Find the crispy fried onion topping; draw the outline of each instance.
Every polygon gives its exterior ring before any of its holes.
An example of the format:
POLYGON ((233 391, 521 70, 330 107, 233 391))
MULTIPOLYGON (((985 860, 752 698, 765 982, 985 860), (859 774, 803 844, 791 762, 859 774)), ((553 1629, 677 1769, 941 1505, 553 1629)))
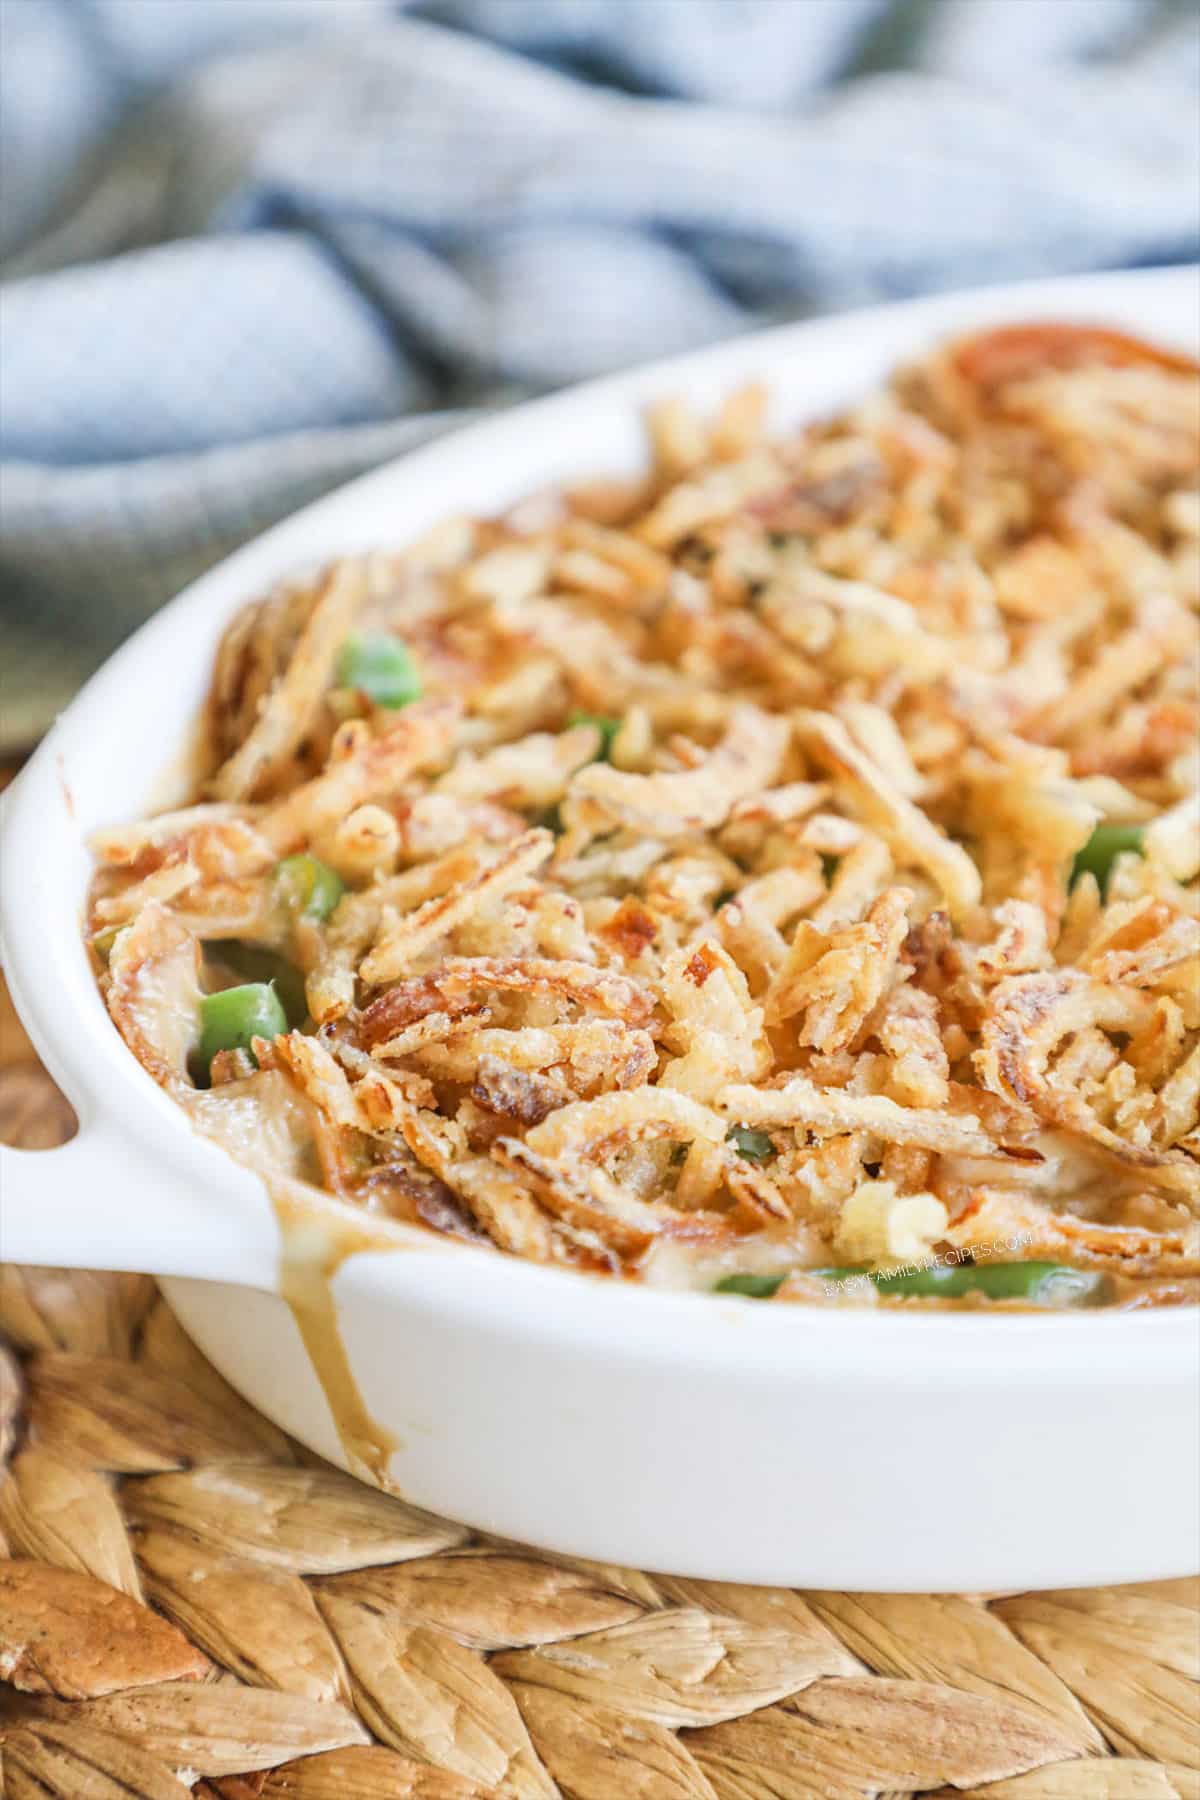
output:
POLYGON ((134 921, 116 935, 109 961, 109 978, 106 997, 111 1016, 134 1054, 159 1084, 171 1090, 187 1083, 187 1057, 195 1040, 201 995, 199 946, 193 936, 160 902, 152 900, 144 906, 134 921))
POLYGON ((536 1260, 659 1279, 915 1259, 949 1243, 984 1256, 988 1243, 1180 1283, 1190 1278, 1200 1178, 1200 681, 1194 653, 1200 523, 1195 365, 1116 333, 1041 322, 989 331, 935 353, 843 416, 772 441, 761 389, 732 395, 710 420, 676 397, 654 407, 644 474, 523 501, 498 518, 455 519, 411 547, 344 559, 253 599, 222 635, 207 703, 204 770, 171 811, 99 832, 86 935, 117 1028, 148 1071, 235 1153, 401 1228, 419 1225, 536 1260), (209 1006, 215 987, 274 981, 276 994, 209 1006), (219 1020, 281 1019, 288 1028, 267 1042, 219 1020))
POLYGON ((785 723, 749 705, 734 710, 727 732, 710 754, 694 767, 679 772, 648 775, 630 774, 606 765, 592 764, 573 777, 568 792, 572 801, 588 801, 610 822, 654 837, 670 839, 721 826, 738 800, 774 783, 789 737, 785 723))
POLYGON ((1019 1102, 1049 1124, 1078 1134, 1123 1164, 1139 1170, 1149 1182, 1180 1194, 1200 1208, 1200 1168, 1189 1154, 1162 1142, 1164 1108, 1160 1097, 1125 1131, 1116 1130, 1100 1110, 1108 1078, 1119 1062, 1112 1037, 1127 1039, 1146 1029, 1153 1002, 1134 988, 1098 981, 1076 969, 1011 977, 996 987, 982 1025, 976 1060, 981 1080, 992 1091, 1019 1102), (1089 1058, 1055 1066, 1056 1053, 1079 1047, 1089 1058))

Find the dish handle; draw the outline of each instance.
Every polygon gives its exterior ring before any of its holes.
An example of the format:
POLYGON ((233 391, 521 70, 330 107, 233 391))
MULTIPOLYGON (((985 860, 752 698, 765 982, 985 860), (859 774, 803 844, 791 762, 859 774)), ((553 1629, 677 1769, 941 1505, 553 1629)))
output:
POLYGON ((35 1150, 0 1145, 0 1261, 211 1279, 270 1290, 278 1290, 278 1232, 264 1194, 261 1208, 246 1207, 244 1196, 196 1188, 174 1168, 154 1167, 135 1145, 101 1120, 81 1114, 77 1135, 56 1148, 35 1150))

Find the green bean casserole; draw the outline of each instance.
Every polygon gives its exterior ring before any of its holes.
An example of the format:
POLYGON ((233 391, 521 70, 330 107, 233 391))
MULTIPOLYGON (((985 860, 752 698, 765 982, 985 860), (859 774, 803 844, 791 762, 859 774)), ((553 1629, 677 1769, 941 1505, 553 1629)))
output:
POLYGON ((948 344, 839 417, 771 436, 761 390, 739 391, 707 420, 676 399, 653 408, 645 478, 531 496, 500 518, 454 518, 408 549, 344 560, 255 599, 229 625, 215 661, 193 804, 100 834, 86 930, 110 1014, 133 1054, 193 1117, 257 1168, 318 1186, 349 1207, 549 1264, 784 1303, 998 1309, 1196 1300, 1200 1268, 1200 813, 1197 796, 1200 384, 1188 359, 1097 328, 1033 323, 948 344))

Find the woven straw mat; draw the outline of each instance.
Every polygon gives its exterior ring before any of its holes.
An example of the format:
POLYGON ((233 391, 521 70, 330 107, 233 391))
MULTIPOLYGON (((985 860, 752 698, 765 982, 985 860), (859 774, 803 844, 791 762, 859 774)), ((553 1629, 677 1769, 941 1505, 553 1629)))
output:
MULTIPOLYGON (((998 1597, 797 1593, 671 1578, 547 1555, 480 1538, 349 1480, 289 1440, 236 1397, 186 1339, 147 1278, 7 1266, 0 1276, 0 1646, 0 1794, 20 1800, 248 1800, 542 1800, 854 1800, 865 1795, 956 1794, 1014 1800, 1197 1800, 1200 1580, 998 1597)), ((70 1135, 72 1117, 8 1011, 0 1069, 0 1138, 42 1148, 70 1135)))

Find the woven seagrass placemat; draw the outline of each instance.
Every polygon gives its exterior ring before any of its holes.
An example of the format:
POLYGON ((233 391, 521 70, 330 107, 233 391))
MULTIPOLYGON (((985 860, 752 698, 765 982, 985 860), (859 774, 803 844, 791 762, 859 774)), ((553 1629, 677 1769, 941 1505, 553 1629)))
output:
MULTIPOLYGON (((837 1800, 929 1794, 1031 1800, 1197 1800, 1200 1580, 996 1597, 806 1593, 677 1580, 486 1541, 350 1481, 293 1443, 239 1400, 185 1338, 148 1278, 4 1267, 0 1276, 0 1612, 0 1794, 20 1800, 180 1800, 189 1790, 206 1800, 537 1800, 837 1800)), ((69 1135, 73 1121, 7 1008, 0 1015, 0 1139, 45 1147, 69 1135)))

